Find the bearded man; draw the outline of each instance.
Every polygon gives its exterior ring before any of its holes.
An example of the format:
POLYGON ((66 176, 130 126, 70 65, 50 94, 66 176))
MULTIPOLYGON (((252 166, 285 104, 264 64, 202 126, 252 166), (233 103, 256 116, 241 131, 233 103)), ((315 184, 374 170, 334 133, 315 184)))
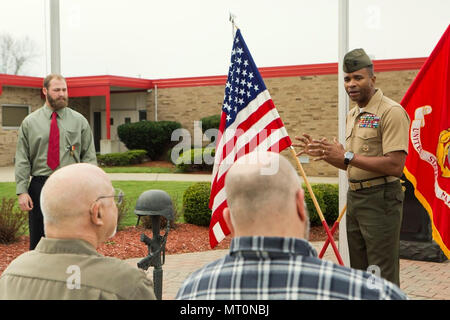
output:
POLYGON ((30 250, 34 249, 44 233, 43 217, 40 206, 40 194, 43 186, 48 177, 57 169, 71 164, 83 162, 97 165, 93 136, 87 119, 79 113, 68 107, 68 92, 65 78, 58 74, 50 74, 43 80, 43 93, 46 99, 44 106, 29 114, 23 121, 19 129, 15 158, 15 169, 16 191, 20 209, 29 212, 29 220, 30 250))

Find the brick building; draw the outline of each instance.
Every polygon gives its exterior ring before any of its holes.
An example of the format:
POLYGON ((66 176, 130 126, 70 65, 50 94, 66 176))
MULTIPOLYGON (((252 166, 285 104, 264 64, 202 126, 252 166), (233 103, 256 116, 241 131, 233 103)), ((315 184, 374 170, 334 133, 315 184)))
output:
MULTIPOLYGON (((128 122, 134 122, 144 119, 152 121, 159 120, 167 120, 178 121, 194 135, 194 122, 204 117, 220 113, 223 99, 226 76, 217 76, 152 80, 110 76, 94 76, 68 78, 69 106, 82 113, 88 120, 93 130, 97 151, 103 153, 126 150, 118 140, 116 126, 128 122)), ((315 137, 326 137, 330 139, 338 135, 338 63, 260 68, 260 72, 291 138, 304 132, 308 132, 315 137)), ((32 77, 0 75, 0 166, 8 166, 13 164, 19 124, 25 116, 43 105, 44 101, 41 92, 43 79, 32 77)), ((374 61, 377 84, 388 97, 400 102, 426 58, 413 58, 411 59, 382 60, 374 61)), ((303 166, 308 176, 337 176, 337 169, 322 162, 306 162, 303 166)))

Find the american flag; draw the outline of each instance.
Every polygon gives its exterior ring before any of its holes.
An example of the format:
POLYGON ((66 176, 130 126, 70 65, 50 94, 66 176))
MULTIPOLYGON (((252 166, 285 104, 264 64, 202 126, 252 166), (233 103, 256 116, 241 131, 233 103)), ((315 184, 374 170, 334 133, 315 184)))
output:
POLYGON ((209 230, 210 245, 212 249, 230 233, 222 214, 227 205, 227 199, 224 186, 226 174, 234 162, 243 155, 253 151, 265 151, 280 152, 291 145, 291 141, 287 133, 266 87, 246 45, 239 29, 235 35, 231 56, 231 61, 227 79, 219 129, 217 140, 209 207, 213 210, 209 230))

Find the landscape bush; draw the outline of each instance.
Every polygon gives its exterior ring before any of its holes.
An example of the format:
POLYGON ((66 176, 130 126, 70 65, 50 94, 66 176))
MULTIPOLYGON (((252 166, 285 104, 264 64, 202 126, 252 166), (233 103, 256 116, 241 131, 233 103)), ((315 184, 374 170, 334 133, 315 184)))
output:
POLYGON ((97 154, 97 160, 98 164, 102 166, 125 166, 133 164, 137 164, 142 163, 144 158, 146 157, 147 151, 145 150, 129 150, 125 152, 116 153, 102 154, 104 155, 97 154))
POLYGON ((4 244, 8 244, 14 242, 18 240, 20 236, 24 234, 26 229, 28 219, 28 215, 15 206, 16 198, 2 198, 0 209, 0 243, 4 244))
POLYGON ((218 115, 214 115, 206 117, 200 119, 202 123, 202 132, 204 133, 209 129, 219 129, 219 128, 221 116, 220 114, 218 115))
POLYGON ((119 231, 124 229, 122 222, 128 211, 129 211, 132 204, 130 200, 125 197, 124 197, 121 204, 119 205, 118 206, 117 228, 118 232, 119 231))
POLYGON ((181 124, 179 122, 171 121, 148 121, 144 120, 139 122, 123 124, 117 127, 118 136, 128 149, 142 149, 146 150, 149 157, 153 160, 158 160, 161 156, 165 157, 167 150, 177 142, 171 141, 172 132, 177 129, 181 128, 181 124))
POLYGON ((210 221, 211 217, 211 211, 209 208, 209 199, 211 187, 211 183, 207 182, 198 182, 187 188, 183 195, 183 213, 185 222, 200 226, 209 226, 210 221))
MULTIPOLYGON (((334 223, 338 216, 339 200, 338 185, 328 184, 311 184, 311 188, 314 194, 325 219, 330 227, 334 223)), ((322 225, 320 218, 311 196, 305 184, 303 188, 305 191, 305 200, 309 213, 311 226, 318 226, 322 225)))
POLYGON ((338 184, 317 184, 316 188, 323 189, 323 198, 326 205, 326 209, 324 215, 325 218, 331 229, 332 224, 337 220, 339 213, 339 188, 338 184))
POLYGON ((214 164, 215 148, 193 148, 181 153, 177 160, 175 164, 178 172, 183 172, 206 171, 212 171, 214 164), (205 161, 205 158, 209 160, 205 161))
MULTIPOLYGON (((211 187, 211 183, 200 182, 193 185, 186 190, 183 196, 183 213, 186 222, 203 226, 208 226, 211 216, 211 211, 208 206, 211 187)), ((338 211, 339 205, 338 201, 339 197, 338 192, 338 185, 334 184, 312 184, 311 187, 325 219, 330 227, 336 220, 338 216, 338 211)), ((305 192, 305 200, 309 213, 311 226, 321 226, 322 224, 312 199, 305 185, 303 185, 305 192)))

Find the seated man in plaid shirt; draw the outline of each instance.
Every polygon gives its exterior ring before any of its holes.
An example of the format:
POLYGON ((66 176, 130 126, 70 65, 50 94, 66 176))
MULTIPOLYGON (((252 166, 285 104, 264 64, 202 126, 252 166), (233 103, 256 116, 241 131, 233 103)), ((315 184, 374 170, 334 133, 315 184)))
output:
POLYGON ((406 295, 394 284, 367 272, 340 266, 329 261, 319 259, 315 250, 307 240, 309 235, 309 217, 304 201, 304 194, 299 177, 287 159, 276 153, 265 152, 248 154, 242 157, 232 166, 227 175, 225 185, 228 205, 223 214, 233 236, 229 254, 218 260, 208 264, 191 274, 184 282, 177 295, 176 299, 219 299, 223 300, 288 299, 407 299, 406 295))

